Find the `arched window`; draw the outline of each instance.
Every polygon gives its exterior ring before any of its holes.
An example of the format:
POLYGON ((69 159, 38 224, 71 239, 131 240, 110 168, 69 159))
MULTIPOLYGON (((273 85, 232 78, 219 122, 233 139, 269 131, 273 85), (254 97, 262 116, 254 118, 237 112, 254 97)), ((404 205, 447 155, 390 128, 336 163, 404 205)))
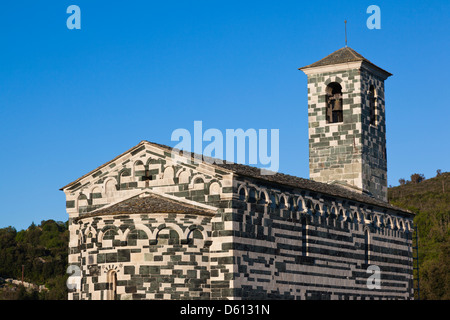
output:
POLYGON ((333 83, 328 84, 326 90, 326 119, 327 123, 337 123, 343 121, 343 105, 342 92, 342 88, 340 84, 336 82, 331 82, 333 83))
POLYGON ((258 203, 261 204, 265 204, 263 205, 267 204, 267 199, 266 195, 264 191, 260 191, 260 195, 258 203))
POLYGON ((178 177, 179 181, 180 184, 187 183, 189 183, 190 173, 188 171, 184 171, 180 173, 178 177))
POLYGON ((251 187, 248 192, 249 193, 248 198, 248 202, 252 203, 256 203, 256 191, 255 189, 251 187))
POLYGON ((246 199, 246 193, 244 188, 241 188, 239 192, 239 200, 245 201, 246 199))
POLYGON ((118 234, 119 233, 115 230, 113 229, 109 229, 105 231, 103 236, 102 239, 102 247, 104 248, 109 247, 107 248, 115 246, 114 245, 114 240, 116 240, 115 238, 118 234))
POLYGON ((295 209, 294 201, 293 197, 289 197, 288 204, 289 209, 290 211, 294 211, 295 209))
POLYGON ((108 283, 107 300, 116 300, 117 296, 117 274, 115 270, 111 270, 108 272, 108 276, 107 279, 108 283))
POLYGON ((283 196, 281 196, 279 202, 279 207, 280 209, 284 209, 286 208, 286 204, 285 197, 283 196))
POLYGON ((204 183, 204 181, 201 177, 197 177, 196 179, 195 177, 194 184, 199 184, 204 183))
POLYGON ((142 179, 145 175, 146 172, 145 167, 142 161, 139 160, 134 163, 134 176, 137 181, 142 181, 142 179))
POLYGON ((376 116, 376 97, 375 90, 373 85, 371 85, 368 93, 369 105, 370 120, 370 124, 375 126, 377 125, 376 116))
POLYGON ((112 180, 108 180, 105 184, 105 192, 107 197, 109 197, 113 195, 116 190, 116 184, 115 179, 110 179, 112 180))
POLYGON ((322 209, 322 216, 324 217, 328 217, 329 215, 329 209, 327 205, 328 204, 323 204, 322 209))
POLYGON ((87 212, 88 202, 87 196, 83 194, 80 194, 78 198, 78 207, 79 213, 85 213, 87 212))
POLYGON ((198 245, 202 243, 204 239, 203 234, 199 229, 194 229, 190 231, 187 238, 190 245, 198 245))
POLYGON ((276 195, 272 193, 270 196, 270 207, 274 209, 278 207, 278 203, 276 195))
POLYGON ((307 213, 309 214, 313 214, 313 205, 311 201, 312 200, 307 200, 306 205, 307 213))

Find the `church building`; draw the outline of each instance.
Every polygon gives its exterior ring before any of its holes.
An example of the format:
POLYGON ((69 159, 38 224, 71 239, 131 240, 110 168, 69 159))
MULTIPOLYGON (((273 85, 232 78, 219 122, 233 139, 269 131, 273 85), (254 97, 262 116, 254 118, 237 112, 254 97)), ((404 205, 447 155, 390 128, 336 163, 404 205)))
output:
POLYGON ((384 82, 391 74, 377 66, 349 47, 345 47, 316 62, 301 68, 308 78, 308 111, 310 180, 280 173, 264 176, 258 168, 241 164, 195 161, 185 153, 185 161, 175 161, 172 147, 146 141, 140 143, 62 188, 66 196, 66 209, 69 216, 69 264, 80 270, 81 281, 69 294, 69 299, 77 300, 152 299, 294 299, 298 300, 317 299, 349 300, 358 299, 413 299, 413 269, 412 246, 413 213, 387 203, 387 168, 384 82))

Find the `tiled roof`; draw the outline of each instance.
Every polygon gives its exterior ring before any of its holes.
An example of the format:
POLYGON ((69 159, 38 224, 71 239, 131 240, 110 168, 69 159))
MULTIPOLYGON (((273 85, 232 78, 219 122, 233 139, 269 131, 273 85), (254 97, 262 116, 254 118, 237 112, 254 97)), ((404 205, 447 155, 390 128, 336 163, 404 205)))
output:
MULTIPOLYGON (((261 169, 243 164, 229 163, 211 163, 214 162, 210 160, 207 162, 226 171, 242 176, 253 178, 280 185, 307 190, 323 194, 360 202, 367 204, 411 214, 410 211, 394 206, 386 202, 377 199, 367 194, 353 191, 340 185, 324 183, 298 177, 277 172, 271 175, 266 175, 261 173, 261 169)), ((174 148, 164 145, 143 140, 135 147, 122 154, 123 155, 136 149, 144 144, 149 144, 166 150, 170 153, 174 148)), ((83 178, 93 173, 97 170, 110 163, 110 161, 103 165, 64 187, 64 188, 69 187, 83 178)), ((191 157, 194 158, 195 154, 191 152, 191 157)))
POLYGON ((359 61, 364 61, 377 68, 391 75, 390 73, 382 69, 375 65, 356 51, 349 47, 344 47, 330 54, 324 58, 316 62, 298 69, 302 70, 309 68, 345 63, 359 61))
POLYGON ((367 194, 362 193, 350 190, 350 189, 334 184, 323 183, 290 175, 280 173, 276 173, 272 175, 265 175, 261 174, 261 169, 241 164, 219 164, 218 166, 228 169, 239 175, 264 180, 271 183, 287 186, 300 189, 304 189, 323 194, 360 202, 381 207, 410 213, 404 209, 393 206, 386 202, 377 199, 367 194))

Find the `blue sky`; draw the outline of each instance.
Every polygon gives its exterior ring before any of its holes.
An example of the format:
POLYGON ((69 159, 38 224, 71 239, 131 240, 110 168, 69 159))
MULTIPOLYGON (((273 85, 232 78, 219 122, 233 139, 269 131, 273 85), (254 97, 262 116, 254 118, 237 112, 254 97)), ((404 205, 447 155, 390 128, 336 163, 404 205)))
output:
POLYGON ((20 230, 47 218, 66 222, 65 197, 60 188, 144 140, 175 146, 170 134, 177 128, 193 129, 194 120, 202 120, 204 129, 280 129, 280 172, 308 178, 308 148, 306 75, 297 69, 316 61, 344 46, 344 19, 348 20, 348 45, 371 61, 394 74, 386 82, 388 185, 398 185, 398 178, 409 178, 412 173, 423 173, 427 178, 435 176, 437 169, 450 172, 448 77, 450 1, 332 1, 328 3, 311 1, 109 1, 24 1, 16 0, 0 5, 0 169, 0 227, 13 226, 20 230), (77 4, 81 10, 81 30, 69 30, 66 25, 68 5, 77 4), (366 25, 368 5, 377 4, 381 10, 381 29, 369 30, 366 25))

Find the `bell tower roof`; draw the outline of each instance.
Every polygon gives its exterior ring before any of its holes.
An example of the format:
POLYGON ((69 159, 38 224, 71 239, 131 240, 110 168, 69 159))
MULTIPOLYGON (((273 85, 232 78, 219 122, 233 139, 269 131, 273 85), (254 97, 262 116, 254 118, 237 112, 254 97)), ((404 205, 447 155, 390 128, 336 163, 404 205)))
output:
POLYGON ((392 75, 392 74, 382 69, 374 64, 357 52, 351 48, 346 46, 330 54, 322 59, 318 61, 298 69, 303 71, 306 69, 321 67, 346 63, 355 62, 363 62, 384 73, 388 77, 392 75))

